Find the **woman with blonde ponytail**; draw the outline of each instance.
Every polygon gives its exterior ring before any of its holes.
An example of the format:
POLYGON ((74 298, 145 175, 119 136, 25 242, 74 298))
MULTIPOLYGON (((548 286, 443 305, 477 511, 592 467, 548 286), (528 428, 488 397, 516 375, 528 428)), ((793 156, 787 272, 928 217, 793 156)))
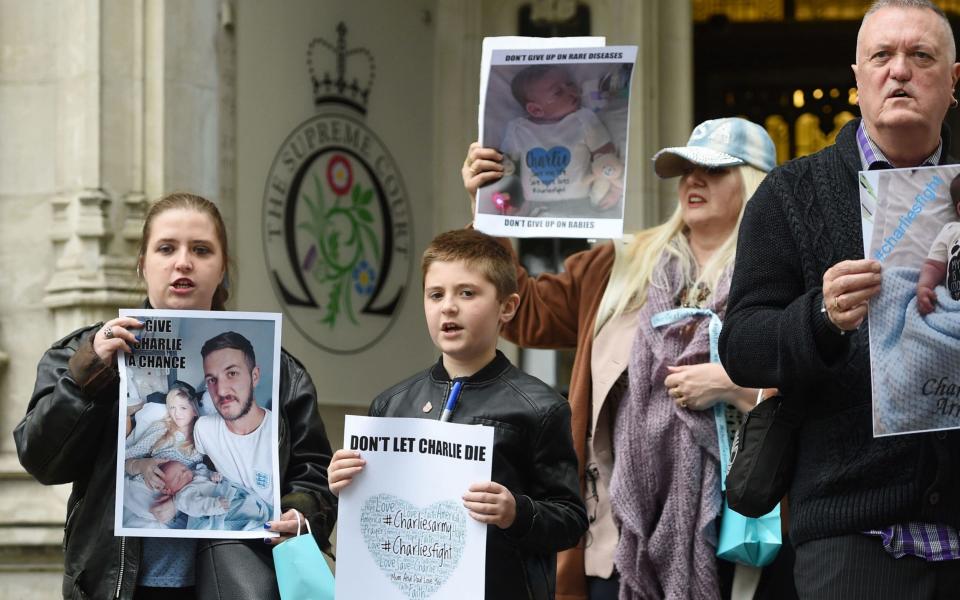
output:
MULTIPOLYGON (((722 318, 736 246, 737 230, 746 202, 775 162, 775 148, 764 128, 738 117, 705 121, 694 130, 686 146, 661 150, 654 158, 654 169, 660 177, 679 177, 677 209, 664 224, 637 233, 631 241, 603 243, 567 258, 562 273, 530 277, 517 261, 521 304, 515 318, 501 334, 524 348, 576 348, 569 391, 574 442, 582 470, 582 484, 591 526, 581 545, 558 555, 557 600, 589 600, 642 597, 689 597, 685 591, 672 589, 672 578, 688 576, 692 570, 706 571, 705 584, 714 591, 706 597, 721 596, 715 557, 710 556, 710 565, 670 564, 673 574, 640 560, 662 549, 639 546, 635 534, 621 540, 619 525, 624 519, 610 493, 611 479, 617 478, 621 456, 636 449, 621 437, 632 429, 621 426, 626 414, 630 422, 647 418, 637 411, 649 403, 635 401, 636 387, 645 399, 656 399, 657 411, 671 414, 679 422, 712 420, 710 407, 722 400, 744 412, 752 406, 758 392, 734 385, 719 364, 709 363, 709 353, 683 353, 683 348, 707 348, 706 318, 666 327, 676 339, 673 356, 662 357, 660 368, 642 383, 626 372, 630 356, 653 355, 644 337, 652 309, 690 307, 714 309, 722 318), (635 573, 638 564, 648 573, 635 573)), ((461 170, 465 186, 475 201, 477 187, 502 178, 501 154, 473 143, 461 170)), ((669 546, 688 549, 708 544, 709 533, 691 522, 683 524, 689 540, 671 539, 669 546)), ((657 457, 644 455, 645 466, 628 459, 631 468, 658 470, 657 457)), ((639 492, 630 488, 633 479, 621 477, 621 490, 628 498, 639 492)), ((712 440, 715 455, 718 441, 714 432, 712 440)), ((673 550, 660 542, 669 555, 673 550)))

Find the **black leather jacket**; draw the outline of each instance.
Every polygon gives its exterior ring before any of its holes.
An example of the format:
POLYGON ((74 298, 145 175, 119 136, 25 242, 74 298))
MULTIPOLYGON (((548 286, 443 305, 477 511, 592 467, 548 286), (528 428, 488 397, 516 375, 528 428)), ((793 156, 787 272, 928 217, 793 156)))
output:
MULTIPOLYGON (((451 421, 466 424, 483 424, 495 427, 492 479, 509 489, 515 496, 517 507, 516 521, 504 531, 493 525, 488 526, 486 560, 486 598, 493 600, 543 600, 555 598, 556 552, 575 546, 588 527, 585 509, 579 490, 576 455, 573 448, 568 403, 546 384, 514 367, 499 351, 494 361, 464 381, 459 401, 451 421)), ((369 409, 372 416, 438 418, 452 383, 441 361, 432 367, 391 388, 377 397, 369 409), (431 410, 424 412, 427 401, 431 410)))
MULTIPOLYGON (((39 362, 35 387, 26 415, 13 431, 20 461, 24 468, 42 484, 72 483, 64 532, 65 571, 62 590, 64 598, 129 599, 134 595, 141 556, 141 538, 114 536, 114 507, 117 445, 119 378, 116 370, 104 364, 93 351, 92 336, 103 324, 99 324, 73 332, 53 345, 39 362)), ((316 407, 316 390, 305 368, 284 350, 281 354, 280 379, 279 424, 281 503, 283 510, 295 508, 308 517, 320 547, 329 546, 328 538, 336 518, 336 498, 330 493, 325 472, 332 452, 316 407)))

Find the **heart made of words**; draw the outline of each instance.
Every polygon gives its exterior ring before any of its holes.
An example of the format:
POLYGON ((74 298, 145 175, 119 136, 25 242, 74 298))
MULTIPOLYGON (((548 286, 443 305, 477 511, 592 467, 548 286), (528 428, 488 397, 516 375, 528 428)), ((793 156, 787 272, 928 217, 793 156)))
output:
POLYGON ((454 500, 438 501, 424 508, 419 508, 392 494, 381 493, 370 497, 362 504, 360 529, 368 550, 377 566, 406 597, 412 600, 431 598, 450 577, 461 559, 466 541, 466 517, 463 505, 454 500))

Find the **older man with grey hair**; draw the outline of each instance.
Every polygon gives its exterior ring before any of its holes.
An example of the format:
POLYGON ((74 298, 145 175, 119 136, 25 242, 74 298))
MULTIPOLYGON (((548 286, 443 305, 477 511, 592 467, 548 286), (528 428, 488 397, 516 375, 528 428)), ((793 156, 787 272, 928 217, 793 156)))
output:
POLYGON ((945 14, 935 5, 925 0, 887 0, 874 3, 865 15, 857 38, 855 74, 862 117, 845 125, 832 146, 773 170, 745 209, 727 314, 720 342, 721 360, 733 380, 740 386, 779 388, 789 402, 801 403, 807 415, 799 431, 798 459, 790 492, 791 538, 796 547, 796 585, 802 598, 956 598, 960 590, 960 434, 943 432, 881 438, 872 437, 870 365, 866 320, 868 300, 880 291, 880 264, 863 256, 857 181, 859 170, 944 164, 948 162, 949 133, 942 123, 949 108, 958 106, 953 94, 960 73, 952 30, 945 14))

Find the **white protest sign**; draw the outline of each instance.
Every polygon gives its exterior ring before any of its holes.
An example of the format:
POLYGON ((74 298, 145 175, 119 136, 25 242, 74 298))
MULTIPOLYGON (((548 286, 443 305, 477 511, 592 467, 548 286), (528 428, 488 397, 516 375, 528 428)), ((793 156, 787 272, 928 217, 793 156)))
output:
POLYGON ((960 165, 880 170, 859 176, 862 220, 873 202, 872 235, 864 225, 864 238, 871 245, 864 255, 882 264, 880 292, 869 300, 868 314, 873 412, 873 432, 875 437, 953 429, 960 429, 960 269, 960 223, 958 219, 955 181, 960 185, 960 165), (924 308, 922 300, 931 302, 924 308))
POLYGON ((486 526, 470 518, 461 500, 471 483, 491 480, 493 427, 455 424, 415 418, 381 418, 346 416, 344 447, 358 450, 367 463, 364 469, 340 494, 338 521, 338 548, 336 598, 342 600, 361 598, 396 599, 466 600, 484 598, 486 526))
POLYGON ((278 535, 263 530, 263 523, 280 516, 279 432, 274 401, 279 397, 282 315, 274 313, 180 310, 120 309, 119 316, 137 318, 144 326, 133 330, 140 339, 118 359, 121 392, 118 407, 115 519, 114 526, 116 536, 191 538, 264 538, 278 535), (163 486, 149 483, 146 476, 153 471, 163 486))
POLYGON ((475 228, 491 235, 517 237, 577 237, 593 239, 622 238, 626 175, 630 91, 637 46, 494 49, 481 75, 485 94, 480 111, 481 145, 498 149, 503 155, 503 177, 480 188, 476 194, 475 228))

